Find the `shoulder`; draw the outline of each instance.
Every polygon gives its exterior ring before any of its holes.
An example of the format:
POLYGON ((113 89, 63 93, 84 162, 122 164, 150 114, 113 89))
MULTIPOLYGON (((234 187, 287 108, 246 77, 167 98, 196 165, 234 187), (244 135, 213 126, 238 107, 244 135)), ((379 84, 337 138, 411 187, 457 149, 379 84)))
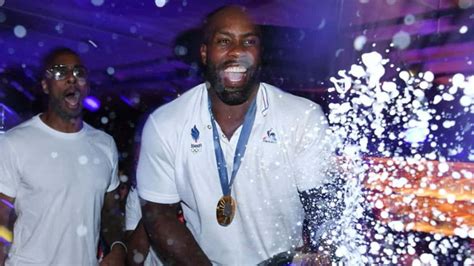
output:
POLYGON ((161 127, 175 127, 179 121, 185 121, 187 117, 194 116, 196 107, 200 105, 204 92, 206 89, 204 84, 200 84, 187 91, 176 99, 171 102, 161 106, 150 114, 147 120, 145 127, 146 127, 153 123, 155 127, 159 125, 161 127))
POLYGON ((18 125, 4 133, 4 135, 1 139, 7 140, 9 142, 14 142, 18 141, 22 142, 26 139, 28 139, 35 135, 31 135, 35 129, 35 117, 33 117, 18 125))
POLYGON ((301 120, 302 118, 313 119, 317 118, 325 120, 326 119, 323 111, 320 105, 308 99, 298 96, 292 94, 288 92, 282 90, 274 86, 262 82, 262 84, 264 91, 267 95, 270 107, 272 111, 271 112, 276 114, 278 118, 279 117, 287 117, 292 120, 297 121, 301 120))
POLYGON ((115 142, 112 136, 105 132, 101 130, 97 129, 85 122, 83 124, 85 131, 86 129, 86 134, 89 139, 94 139, 94 143, 104 143, 110 145, 115 146, 115 142))

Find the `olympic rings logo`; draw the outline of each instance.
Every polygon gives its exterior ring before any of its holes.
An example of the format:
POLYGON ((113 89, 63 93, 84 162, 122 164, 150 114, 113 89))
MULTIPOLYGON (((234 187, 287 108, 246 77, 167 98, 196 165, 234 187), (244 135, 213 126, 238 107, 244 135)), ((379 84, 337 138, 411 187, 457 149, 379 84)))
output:
POLYGON ((194 153, 200 152, 202 147, 202 146, 201 142, 200 144, 191 144, 191 152, 194 153))

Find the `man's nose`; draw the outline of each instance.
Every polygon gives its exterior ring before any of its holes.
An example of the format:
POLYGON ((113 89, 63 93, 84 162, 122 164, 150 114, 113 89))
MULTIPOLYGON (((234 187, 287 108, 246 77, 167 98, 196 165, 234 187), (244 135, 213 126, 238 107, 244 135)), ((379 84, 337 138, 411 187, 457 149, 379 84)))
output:
POLYGON ((66 79, 68 83, 76 83, 77 81, 77 79, 73 73, 73 70, 69 70, 67 73, 66 79))
POLYGON ((245 51, 245 47, 242 44, 238 43, 239 44, 234 44, 231 48, 229 52, 229 55, 236 57, 240 57, 245 51))

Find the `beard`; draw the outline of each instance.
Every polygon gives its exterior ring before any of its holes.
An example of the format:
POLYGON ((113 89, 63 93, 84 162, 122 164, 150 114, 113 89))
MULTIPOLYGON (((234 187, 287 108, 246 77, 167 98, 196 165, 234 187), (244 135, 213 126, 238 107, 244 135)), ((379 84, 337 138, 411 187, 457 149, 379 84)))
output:
POLYGON ((260 81, 259 81, 261 69, 260 65, 254 66, 248 68, 246 73, 247 77, 247 82, 243 86, 239 87, 226 87, 223 78, 218 74, 225 69, 227 65, 234 63, 229 61, 223 63, 218 65, 212 63, 208 61, 207 66, 205 73, 205 77, 210 84, 212 89, 216 92, 216 94, 221 101, 228 105, 238 105, 242 104, 247 101, 252 93, 254 88, 257 87, 260 81))
POLYGON ((64 105, 64 96, 60 96, 58 97, 49 97, 49 102, 48 104, 50 109, 61 118, 65 121, 67 121, 79 118, 82 114, 82 101, 79 102, 79 106, 78 108, 73 110, 69 109, 65 106, 64 105))

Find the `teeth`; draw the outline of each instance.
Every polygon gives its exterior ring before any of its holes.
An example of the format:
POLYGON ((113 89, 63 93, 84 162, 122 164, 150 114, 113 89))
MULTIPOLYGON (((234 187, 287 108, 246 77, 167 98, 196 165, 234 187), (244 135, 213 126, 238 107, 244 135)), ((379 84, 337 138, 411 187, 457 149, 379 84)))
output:
POLYGON ((241 66, 233 66, 235 67, 230 67, 225 69, 225 72, 243 73, 246 72, 247 69, 241 66))
POLYGON ((73 93, 68 94, 65 98, 65 100, 68 104, 72 106, 76 106, 79 102, 80 98, 80 92, 78 91, 76 91, 73 93))

